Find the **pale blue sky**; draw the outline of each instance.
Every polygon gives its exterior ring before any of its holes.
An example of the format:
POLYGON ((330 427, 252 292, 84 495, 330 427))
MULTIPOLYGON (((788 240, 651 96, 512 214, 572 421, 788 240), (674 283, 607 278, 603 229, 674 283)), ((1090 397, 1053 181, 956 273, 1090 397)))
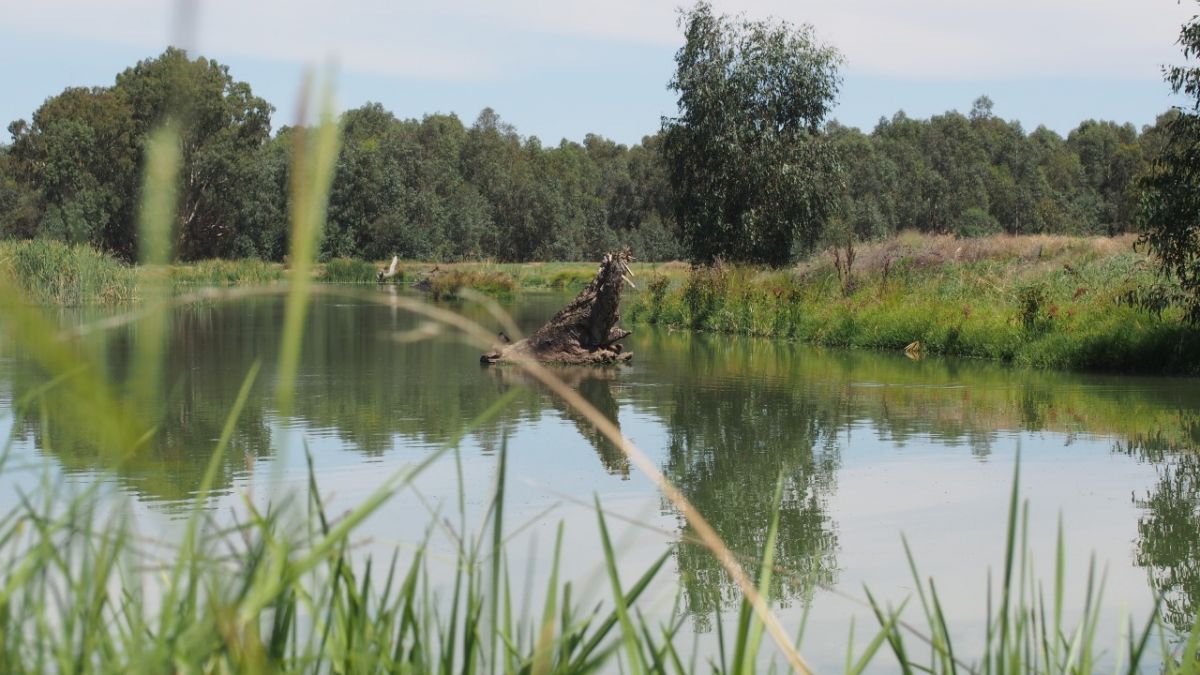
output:
MULTIPOLYGON (((680 40, 675 11, 678 0, 610 0, 606 2, 449 0, 429 6, 380 0, 345 0, 339 2, 192 0, 183 4, 158 0, 40 0, 0 0, 0 25, 1 121, 28 117, 44 99, 71 85, 109 85, 117 71, 174 43, 190 44, 224 64, 277 107, 276 126, 292 121, 299 84, 305 64, 338 63, 337 94, 342 109, 377 100, 403 118, 433 112, 455 112, 469 124, 484 106, 491 106, 524 135, 537 135, 547 145, 595 132, 629 144, 658 128, 660 116, 674 114, 674 97, 666 88, 680 40), (182 33, 176 17, 196 17, 182 33)), ((1164 0, 909 0, 903 4, 876 0, 757 0, 738 2, 716 0, 717 10, 812 23, 822 39, 837 46, 846 56, 842 92, 834 118, 866 129, 900 109, 919 118, 951 109, 968 110, 975 96, 989 94, 999 115, 1021 120, 1028 130, 1042 124, 1064 133, 1087 117, 1147 124, 1172 104, 1160 74, 1162 63, 1179 61, 1176 39, 1180 24, 1196 12, 1196 4, 1164 0)))

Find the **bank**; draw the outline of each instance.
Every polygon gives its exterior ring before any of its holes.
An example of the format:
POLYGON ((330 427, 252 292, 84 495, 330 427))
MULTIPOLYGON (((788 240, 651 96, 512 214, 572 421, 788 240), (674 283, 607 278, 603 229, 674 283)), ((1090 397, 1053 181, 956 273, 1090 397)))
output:
POLYGON ((1177 290, 1159 276, 1149 255, 1135 249, 1135 237, 1000 236, 970 239, 909 233, 881 242, 821 252, 791 269, 780 270, 724 265, 653 276, 646 281, 646 290, 629 303, 625 317, 633 323, 800 340, 819 345, 905 352, 914 359, 936 354, 988 359, 1035 367, 1131 373, 1200 375, 1200 331, 1182 321, 1182 312, 1167 302, 1177 290))
MULTIPOLYGON (((1200 375, 1200 331, 1184 322, 1181 310, 1169 302, 1179 290, 1159 275, 1153 259, 1135 247, 1135 237, 997 236, 971 239, 905 233, 887 240, 821 251, 796 265, 778 270, 733 265, 693 268, 682 262, 633 264, 638 288, 625 295, 625 321, 635 324, 799 340, 818 345, 905 352, 914 359, 936 354, 971 357, 1035 367, 1127 373, 1200 375)), ((0 243, 0 271, 14 279, 27 301, 47 305, 117 304, 135 302, 147 282, 165 281, 173 287, 262 285, 284 280, 286 265, 255 260, 210 260, 158 268, 132 267, 86 247, 37 240, 0 243)), ((504 263, 402 261, 392 283, 425 287, 434 299, 448 298, 463 286, 501 297, 538 290, 579 290, 594 274, 595 262, 504 263)), ((333 260, 314 268, 317 281, 374 284, 376 271, 387 264, 382 261, 333 260)))

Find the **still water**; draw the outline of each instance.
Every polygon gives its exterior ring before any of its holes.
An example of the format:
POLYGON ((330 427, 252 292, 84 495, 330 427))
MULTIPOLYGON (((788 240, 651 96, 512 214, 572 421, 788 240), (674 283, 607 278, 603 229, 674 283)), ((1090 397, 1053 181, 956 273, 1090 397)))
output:
MULTIPOLYGON (((1050 585, 1059 518, 1067 535, 1068 602, 1082 602, 1090 556, 1107 575, 1101 636, 1116 639, 1123 610, 1141 625, 1155 588, 1167 594, 1166 617, 1180 626, 1190 622, 1200 599, 1200 392, 1197 380, 1091 376, 1017 370, 993 364, 826 350, 779 341, 704 335, 634 326, 632 364, 616 370, 561 370, 561 375, 655 461, 737 553, 757 558, 766 537, 777 476, 785 480, 776 563, 792 573, 777 577, 775 590, 785 625, 792 631, 810 610, 802 652, 820 670, 840 670, 852 618, 860 648, 870 637, 874 618, 859 604, 864 584, 885 601, 898 604, 915 590, 900 538, 905 535, 923 576, 935 578, 959 653, 971 653, 982 644, 989 567, 998 573, 1003 561, 1005 520, 1015 460, 1021 454, 1021 496, 1029 502, 1029 538, 1035 572, 1050 585)), ((320 487, 334 511, 350 509, 391 473, 427 456, 514 386, 522 390, 502 414, 469 433, 459 445, 468 522, 482 513, 493 490, 498 449, 507 443, 509 455, 506 529, 512 531, 511 562, 534 589, 542 584, 555 527, 565 522, 564 574, 598 599, 606 595, 593 496, 616 518, 623 578, 631 581, 668 547, 674 551, 643 611, 665 617, 682 613, 704 652, 718 615, 736 610, 737 592, 707 552, 687 544, 684 519, 586 421, 509 369, 481 368, 477 349, 445 336, 410 343, 393 339, 420 323, 400 310, 351 299, 317 297, 312 305, 291 415, 279 415, 271 395, 283 317, 283 299, 269 298, 185 308, 171 316, 166 376, 168 414, 155 447, 116 467, 75 445, 58 443, 36 424, 13 422, 12 402, 37 379, 19 353, 0 360, 0 404, 18 456, 70 485, 104 483, 126 498, 143 527, 170 531, 196 489, 237 390, 256 359, 265 368, 239 421, 211 506, 216 513, 235 510, 247 500, 263 505, 304 493, 308 448, 320 487)), ((447 455, 364 526, 359 541, 364 554, 411 548, 425 536, 434 518, 458 513, 460 490, 454 455, 447 455)), ((565 301, 560 295, 525 295, 507 307, 524 331, 534 330, 565 301)), ((0 476, 0 508, 10 508, 18 490, 34 490, 37 469, 0 476)), ((132 337, 119 330, 94 347, 118 374, 132 337)), ((445 305, 492 324, 478 308, 445 305)))

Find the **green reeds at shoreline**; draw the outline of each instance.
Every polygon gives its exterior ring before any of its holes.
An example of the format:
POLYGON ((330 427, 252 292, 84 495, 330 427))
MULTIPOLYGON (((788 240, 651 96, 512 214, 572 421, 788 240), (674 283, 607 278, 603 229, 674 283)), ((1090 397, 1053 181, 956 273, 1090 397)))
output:
POLYGON ((16 281, 29 300, 37 304, 70 306, 89 304, 114 304, 131 302, 135 297, 138 279, 137 269, 87 246, 66 244, 52 240, 37 239, 26 241, 0 241, 0 273, 16 281))
MULTIPOLYGON (((328 261, 324 266, 319 277, 322 282, 345 283, 375 283, 380 268, 374 264, 366 261, 344 258, 339 258, 328 261)), ((397 281, 404 280, 404 271, 399 269, 397 274, 393 279, 397 281)))
MULTIPOLYGON (((1200 330, 1186 324, 1170 301, 1174 286, 1156 274, 1153 260, 1133 249, 1133 238, 1011 237, 1001 236, 973 239, 904 234, 890 240, 860 246, 849 265, 846 251, 818 253, 792 269, 781 270, 725 265, 691 268, 679 263, 634 266, 642 289, 626 296, 626 317, 633 323, 799 340, 819 345, 905 352, 914 357, 937 354, 986 359, 1034 367, 1151 374, 1200 375, 1200 330)), ((0 273, 9 274, 36 305, 122 304, 136 300, 139 283, 156 280, 178 289, 199 286, 252 286, 286 280, 291 274, 283 265, 256 260, 212 260, 161 267, 132 267, 87 247, 37 240, 0 243, 0 273)), ((463 287, 498 298, 533 290, 578 290, 590 279, 595 267, 587 263, 407 263, 395 280, 429 292, 434 299, 454 298, 463 287)), ((315 281, 372 284, 382 263, 336 259, 310 269, 315 281)))
POLYGON ((801 340, 819 345, 905 352, 916 359, 928 353, 988 359, 1035 367, 1187 375, 1200 375, 1200 330, 1183 323, 1181 311, 1155 300, 1170 293, 1170 285, 1155 275, 1153 262, 1133 249, 1133 238, 1001 237, 974 239, 904 235, 855 251, 856 263, 846 270, 845 255, 820 254, 794 269, 774 271, 728 265, 694 268, 684 275, 652 275, 625 314, 632 322, 720 332, 801 340))
POLYGON ((226 260, 220 259, 211 259, 180 265, 173 265, 167 268, 170 284, 178 286, 219 286, 242 285, 260 285, 282 280, 286 273, 281 265, 255 259, 226 260))

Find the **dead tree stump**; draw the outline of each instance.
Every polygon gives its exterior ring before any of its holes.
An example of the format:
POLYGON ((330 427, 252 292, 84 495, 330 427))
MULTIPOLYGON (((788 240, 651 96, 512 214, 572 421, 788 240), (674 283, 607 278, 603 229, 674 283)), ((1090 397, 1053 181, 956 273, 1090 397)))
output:
POLYGON ((633 260, 628 248, 622 251, 605 255, 593 280, 567 305, 530 337, 508 345, 500 345, 481 356, 481 363, 490 364, 528 360, 549 363, 589 365, 612 364, 629 360, 633 352, 625 352, 619 341, 630 335, 630 331, 617 327, 619 305, 623 283, 633 285, 629 263, 633 260))

